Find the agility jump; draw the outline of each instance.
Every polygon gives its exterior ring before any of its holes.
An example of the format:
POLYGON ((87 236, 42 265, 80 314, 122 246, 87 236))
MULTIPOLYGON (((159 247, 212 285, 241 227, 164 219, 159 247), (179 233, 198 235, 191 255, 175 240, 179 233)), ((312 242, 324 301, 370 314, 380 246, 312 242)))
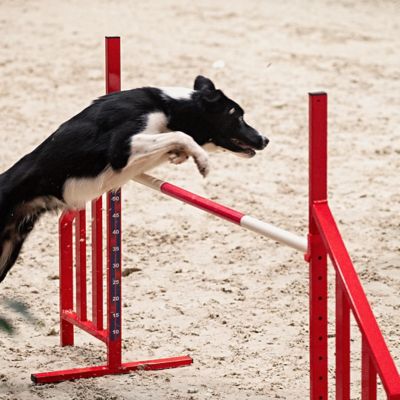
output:
MULTIPOLYGON (((362 336, 361 365, 362 382, 361 400, 377 400, 377 376, 381 381, 388 400, 400 400, 400 380, 398 372, 377 323, 328 205, 327 196, 327 95, 323 93, 314 93, 309 95, 309 231, 306 239, 189 192, 171 184, 146 175, 139 176, 136 181, 177 199, 267 237, 306 253, 305 258, 310 267, 310 400, 328 400, 328 317, 327 262, 328 254, 335 269, 336 283, 335 320, 336 325, 335 354, 336 365, 335 388, 337 400, 350 400, 350 313, 354 316, 362 336)), ((52 372, 33 374, 31 379, 36 383, 45 383, 123 373, 138 369, 143 370, 170 368, 192 364, 192 359, 188 356, 125 363, 121 363, 121 299, 121 190, 107 194, 107 329, 103 328, 102 209, 102 198, 92 203, 92 283, 92 321, 88 320, 86 310, 86 240, 85 211, 63 213, 60 219, 60 293, 61 345, 73 345, 73 326, 79 327, 104 342, 107 347, 107 365, 52 372), (73 308, 73 225, 75 221, 75 228, 76 312, 73 308)), ((106 38, 107 92, 120 90, 120 65, 119 38, 106 38)))

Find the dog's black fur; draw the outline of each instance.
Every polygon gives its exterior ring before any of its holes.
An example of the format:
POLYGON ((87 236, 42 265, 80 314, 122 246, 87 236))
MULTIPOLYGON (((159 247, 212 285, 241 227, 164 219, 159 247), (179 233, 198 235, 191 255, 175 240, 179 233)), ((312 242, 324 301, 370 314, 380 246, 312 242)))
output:
MULTIPOLYGON (((94 179, 108 169, 113 173, 112 177, 117 177, 129 168, 134 176, 164 160, 160 156, 171 155, 178 163, 193 155, 201 173, 207 174, 207 159, 201 146, 210 143, 250 157, 267 145, 268 140, 244 122, 242 108, 216 88, 210 79, 200 76, 195 79, 194 89, 188 98, 172 97, 161 89, 149 87, 113 93, 99 98, 81 112, 63 124, 41 144, 0 176, 0 283, 17 260, 23 243, 41 215, 49 210, 75 207, 66 197, 67 181, 83 179, 94 179), (143 137, 144 144, 151 138, 145 130, 151 113, 161 113, 165 118, 165 127, 149 133, 157 135, 151 140, 156 143, 160 134, 171 135, 167 147, 148 152, 145 144, 141 147, 142 155, 135 155, 135 139, 143 137), (135 169, 136 162, 142 162, 146 157, 153 158, 145 167, 135 169)), ((118 187, 121 182, 112 183, 110 189, 118 187)))

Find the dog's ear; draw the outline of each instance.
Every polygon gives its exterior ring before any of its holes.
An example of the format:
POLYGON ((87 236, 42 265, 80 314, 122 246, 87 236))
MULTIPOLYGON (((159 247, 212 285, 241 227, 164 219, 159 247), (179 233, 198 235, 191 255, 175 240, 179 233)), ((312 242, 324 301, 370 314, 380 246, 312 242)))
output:
POLYGON ((221 90, 217 90, 209 91, 208 90, 203 94, 202 99, 204 102, 212 104, 217 102, 221 99, 222 95, 222 94, 221 90))
POLYGON ((221 111, 221 108, 223 104, 224 103, 220 101, 223 97, 223 93, 219 90, 214 90, 212 91, 206 90, 201 92, 200 100, 200 104, 201 104, 204 110, 211 112, 217 112, 221 111))
POLYGON ((194 90, 206 90, 213 91, 216 89, 214 84, 210 79, 205 77, 201 75, 200 75, 198 76, 197 76, 194 82, 194 90))

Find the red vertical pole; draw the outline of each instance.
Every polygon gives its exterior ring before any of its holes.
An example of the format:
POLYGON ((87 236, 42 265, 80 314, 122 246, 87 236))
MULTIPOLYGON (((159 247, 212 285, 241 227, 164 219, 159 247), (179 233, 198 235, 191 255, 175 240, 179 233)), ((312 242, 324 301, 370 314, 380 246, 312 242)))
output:
POLYGON ((73 229, 72 225, 74 217, 74 212, 66 212, 59 218, 59 249, 60 255, 59 259, 60 297, 60 342, 61 346, 74 345, 74 329, 72 324, 63 319, 63 311, 69 310, 73 310, 73 229))
MULTIPOLYGON (((108 332, 109 336, 108 343, 108 365, 110 369, 118 369, 121 365, 121 330, 122 326, 121 321, 121 189, 107 194, 107 286, 108 332)), ((120 37, 106 37, 106 92, 109 93, 121 90, 120 53, 120 37)))
POLYGON ((103 330, 103 257, 102 250, 103 252, 102 233, 103 229, 102 216, 102 196, 96 200, 92 201, 91 209, 92 215, 92 294, 92 320, 97 330, 103 330))
POLYGON ((340 285, 339 279, 336 275, 336 336, 335 334, 336 345, 336 400, 350 400, 350 306, 340 285))
POLYGON ((361 360, 362 368, 362 393, 361 400, 376 400, 377 396, 377 373, 370 356, 370 352, 369 347, 365 338, 363 334, 362 341, 362 362, 361 360))
POLYGON ((84 209, 79 211, 75 220, 76 238, 75 246, 76 250, 76 311, 78 318, 82 321, 87 321, 87 296, 86 273, 86 211, 84 209))
POLYGON ((317 227, 312 215, 312 207, 315 202, 327 202, 327 93, 310 93, 309 98, 309 226, 307 259, 310 264, 310 294, 309 298, 310 306, 310 399, 315 400, 326 400, 328 396, 328 378, 327 317, 327 254, 317 227))

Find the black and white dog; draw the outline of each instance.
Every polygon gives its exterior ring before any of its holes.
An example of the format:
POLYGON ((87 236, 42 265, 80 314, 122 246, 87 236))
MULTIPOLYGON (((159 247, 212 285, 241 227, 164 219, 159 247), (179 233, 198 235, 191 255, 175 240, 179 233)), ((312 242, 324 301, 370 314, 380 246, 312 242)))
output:
POLYGON ((243 120, 243 109, 214 86, 211 80, 199 75, 194 82, 194 90, 179 88, 159 88, 147 87, 113 93, 95 100, 91 105, 62 125, 45 141, 0 176, 0 283, 16 261, 24 241, 38 219, 44 212, 61 208, 82 208, 89 201, 112 189, 118 188, 134 177, 168 160, 176 164, 185 161, 189 156, 193 158, 201 174, 205 177, 209 171, 208 158, 205 148, 218 146, 249 158, 255 155, 255 150, 263 150, 269 141, 243 120))

